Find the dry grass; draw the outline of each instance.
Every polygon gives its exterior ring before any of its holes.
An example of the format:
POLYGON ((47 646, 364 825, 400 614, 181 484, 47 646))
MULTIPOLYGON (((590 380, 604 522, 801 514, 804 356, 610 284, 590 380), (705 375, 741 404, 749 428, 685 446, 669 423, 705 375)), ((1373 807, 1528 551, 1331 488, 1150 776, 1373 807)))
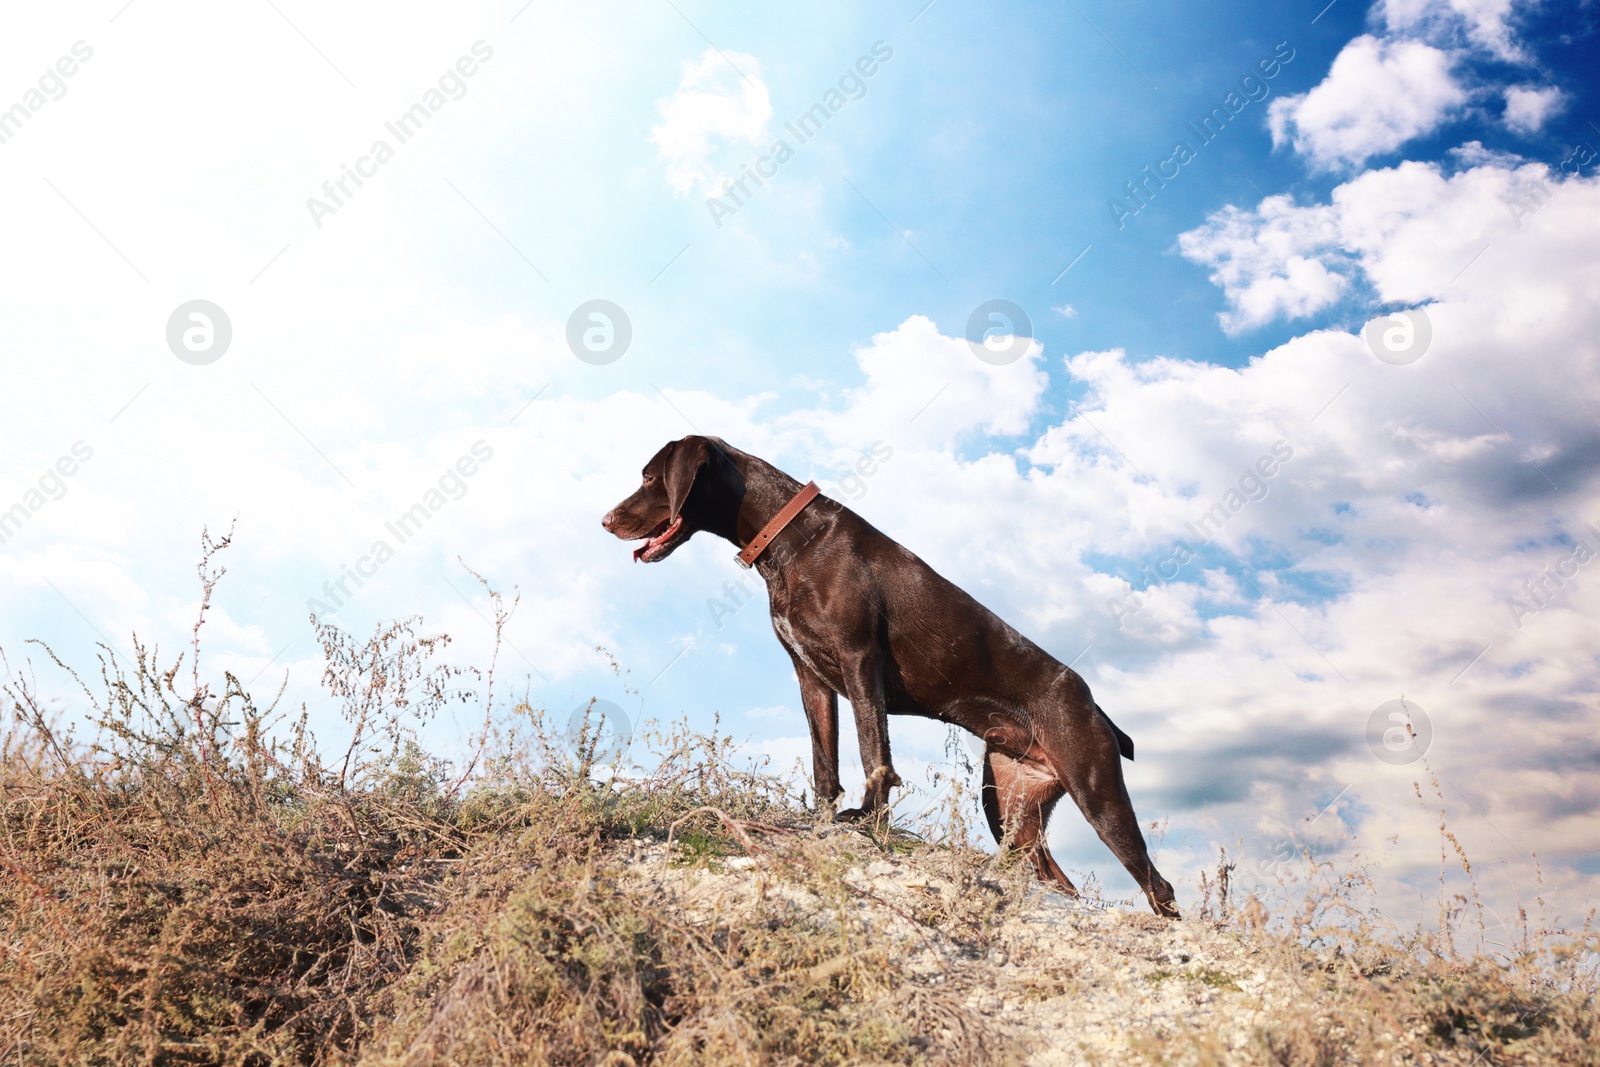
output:
POLYGON ((12 727, 0 746, 0 924, 0 1058, 20 1064, 968 1063, 997 1060, 999 1046, 940 991, 897 981, 887 943, 868 944, 839 872, 805 857, 814 820, 774 777, 733 766, 730 737, 677 731, 648 736, 650 771, 630 778, 595 765, 598 730, 565 752, 526 703, 514 708, 512 732, 491 744, 492 701, 487 699, 481 746, 458 776, 415 744, 415 726, 494 677, 437 665, 448 638, 418 635, 415 619, 393 623, 363 643, 321 625, 329 690, 340 699, 354 737, 336 758, 324 761, 301 718, 282 728, 231 673, 215 689, 202 680, 199 637, 227 539, 204 541, 203 596, 192 649, 168 665, 143 645, 130 665, 103 650, 98 685, 89 685, 42 645, 43 659, 80 687, 94 731, 86 742, 55 726, 32 673, 5 664, 12 727), (672 838, 682 864, 758 849, 752 835, 790 838, 791 860, 830 895, 829 905, 800 915, 686 919, 658 891, 623 880, 638 841, 672 838))
MULTIPOLYGON (((1214 910, 1230 917, 1209 922, 1261 951, 1258 966, 1272 976, 1280 991, 1254 1018, 1248 1043, 1227 1048, 1204 1032, 1139 1043, 1139 1051, 1152 1062, 1280 1064, 1600 1064, 1600 1030, 1596 1016, 1596 938, 1592 910, 1581 929, 1566 933, 1528 925, 1510 953, 1490 953, 1482 939, 1482 918, 1475 892, 1445 901, 1435 928, 1396 929, 1370 908, 1356 905, 1368 897, 1364 876, 1312 862, 1309 883, 1299 886, 1297 910, 1272 918, 1253 895, 1232 911, 1224 894, 1214 910)), ((1183 977, 1217 987, 1233 985, 1234 976, 1202 969, 1183 977)), ((1226 886, 1230 868, 1224 854, 1211 887, 1226 886)), ((1459 857, 1470 878, 1470 865, 1462 851, 1459 857)))
MULTIPOLYGON (((329 690, 340 700, 354 739, 326 761, 300 718, 282 722, 229 673, 214 685, 202 679, 200 635, 226 540, 207 540, 200 570, 204 597, 191 648, 171 663, 141 645, 126 665, 106 651, 91 685, 39 645, 45 667, 79 683, 93 732, 84 740, 57 728, 31 669, 5 664, 12 728, 0 744, 0 1061, 9 1064, 460 1064, 1001 1064, 1044 1053, 1024 1013, 1005 1022, 972 1005, 999 984, 1030 1011, 1098 995, 1073 963, 1037 964, 1014 916, 1032 891, 1022 871, 965 847, 960 817, 935 844, 883 827, 843 834, 816 820, 775 776, 735 765, 731 738, 677 729, 648 736, 647 770, 626 774, 597 764, 593 737, 564 752, 525 702, 495 717, 493 674, 439 666, 448 638, 419 635, 415 619, 394 623, 363 643, 321 626, 329 690), (486 726, 460 769, 432 760, 417 744, 415 729, 450 701, 481 702, 486 726), (957 890, 898 905, 860 880, 860 867, 885 857, 933 874, 957 890), (744 887, 732 905, 693 906, 681 886, 718 877, 744 887)), ((1248 1041, 1226 1041, 1206 1025, 1127 1036, 1115 1061, 1290 1064, 1375 1063, 1595 1063, 1593 934, 1530 930, 1510 961, 1456 951, 1465 900, 1432 935, 1386 931, 1350 906, 1350 881, 1323 876, 1302 913, 1271 920, 1254 901, 1191 925, 1244 944, 1282 996, 1253 998, 1224 970, 1176 967, 1140 987, 1195 986, 1253 1013, 1248 1041)), ((1126 927, 1158 942, 1173 928, 1154 920, 1126 927)))

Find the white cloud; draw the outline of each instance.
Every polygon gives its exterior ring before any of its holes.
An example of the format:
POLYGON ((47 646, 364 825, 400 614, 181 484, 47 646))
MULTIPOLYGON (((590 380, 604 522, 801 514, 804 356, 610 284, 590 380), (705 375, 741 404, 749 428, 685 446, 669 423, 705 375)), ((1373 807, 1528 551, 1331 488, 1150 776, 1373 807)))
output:
POLYGON ((1078 315, 1077 309, 1069 303, 1054 307, 1050 309, 1065 318, 1069 319, 1074 318, 1078 315))
POLYGON ((1560 110, 1566 101, 1564 95, 1558 87, 1530 85, 1510 87, 1505 90, 1505 102, 1504 121, 1513 132, 1524 134, 1534 133, 1541 129, 1548 118, 1560 110))
POLYGON ((1413 138, 1431 132, 1458 112, 1469 96, 1453 71, 1454 61, 1447 52, 1414 40, 1389 40, 1367 35, 1352 40, 1337 56, 1326 78, 1309 92, 1275 100, 1268 111, 1274 145, 1290 144, 1320 169, 1361 165, 1372 156, 1391 152, 1413 138))
POLYGON ((1486 147, 1479 140, 1472 140, 1448 150, 1447 156, 1455 167, 1463 169, 1486 165, 1493 165, 1506 169, 1514 169, 1527 162, 1526 158, 1516 153, 1486 147))
POLYGON ((1380 0, 1372 13, 1390 34, 1416 36, 1445 47, 1468 45, 1507 61, 1525 57, 1512 27, 1514 12, 1519 7, 1530 7, 1538 0, 1380 0))
POLYGON ((1280 317, 1301 317, 1328 307, 1344 293, 1348 279, 1317 257, 1338 239, 1331 212, 1300 209, 1286 196, 1269 197, 1253 212, 1230 206, 1212 215, 1204 226, 1180 235, 1179 248, 1188 259, 1211 267, 1211 280, 1225 290, 1231 308, 1219 317, 1224 329, 1232 335, 1280 317))
MULTIPOLYGON (((1151 743, 1218 747, 1217 761, 1167 765, 1180 776, 1160 788, 1209 800, 1222 844, 1235 818, 1251 822, 1249 838, 1305 841, 1305 821, 1349 783, 1356 810, 1340 812, 1339 832, 1368 843, 1399 832, 1403 843, 1384 862, 1383 881, 1424 872, 1422 807, 1405 795, 1419 768, 1387 769, 1368 754, 1363 720, 1381 701, 1404 693, 1434 716, 1433 765, 1454 832, 1468 831, 1473 857, 1494 857, 1496 904, 1533 892, 1532 870, 1500 835, 1574 858, 1593 856, 1583 839, 1600 821, 1600 794, 1555 754, 1572 743, 1592 760, 1593 702, 1600 676, 1582 648, 1599 637, 1600 586, 1570 572, 1574 539, 1600 547, 1600 435, 1588 413, 1600 396, 1600 313, 1588 296, 1600 282, 1600 181, 1556 181, 1546 168, 1498 160, 1455 174, 1415 162, 1353 179, 1319 206, 1265 201, 1256 212, 1222 212, 1188 249, 1280 266, 1311 249, 1369 283, 1381 301, 1426 305, 1434 341, 1422 360, 1402 369, 1377 362, 1359 337, 1330 331, 1299 337, 1237 370, 1167 360, 1130 364, 1118 353, 1078 354, 1069 366, 1091 388, 1090 425, 1075 418, 1045 432, 1029 457, 1071 483, 1058 508, 1119 515, 1121 537, 1092 522, 1083 530, 1052 512, 1066 539, 1086 538, 1093 552, 1157 563, 1274 433, 1295 447, 1264 499, 1239 511, 1219 539, 1232 557, 1278 560, 1243 572, 1268 598, 1208 587, 1196 566, 1155 591, 1121 631, 1095 639, 1108 667, 1090 676, 1103 707, 1144 726, 1135 706, 1209 708, 1188 734, 1151 743), (1238 779, 1238 757, 1258 730, 1272 731, 1285 754, 1284 778, 1309 770, 1302 800, 1286 784, 1222 800, 1207 791, 1238 779), (1495 720, 1517 707, 1538 718, 1516 752, 1497 748, 1495 720), (1106 464, 1100 434, 1118 443, 1145 478, 1106 464), (1166 653, 1147 667, 1107 640, 1143 642, 1166 653), (1519 221, 1507 202, 1542 181, 1546 196, 1519 221), (1282 723, 1310 708, 1299 741, 1281 736, 1282 723), (1308 600, 1299 582, 1325 590, 1308 600)), ((1095 598, 1124 597, 1148 583, 1089 571, 1071 598, 1051 647, 1074 651, 1089 635, 1095 598)), ((1560 911, 1570 916, 1595 899, 1595 880, 1565 869, 1560 911)), ((1242 316, 1254 276, 1242 269, 1229 296, 1242 316)), ((1332 838, 1316 844, 1324 857, 1349 846, 1332 838)), ((1015 545, 990 545, 974 555, 1005 557, 1015 545)))
POLYGON ((1279 318, 1308 315, 1333 304, 1354 277, 1364 278, 1383 302, 1416 304, 1460 294, 1458 284, 1493 272, 1497 285, 1523 291, 1534 304, 1544 304, 1539 288, 1495 266, 1496 248, 1527 246, 1510 243, 1521 227, 1548 221, 1539 206, 1552 193, 1571 197, 1580 212, 1593 196, 1593 183, 1561 180, 1542 164, 1511 165, 1507 156, 1467 153, 1461 157, 1491 160, 1452 175, 1438 165, 1412 162, 1366 173, 1336 188, 1328 204, 1300 206, 1285 196, 1268 197, 1252 211, 1229 206, 1180 237, 1179 247, 1188 258, 1207 267, 1229 301, 1220 321, 1233 333, 1279 318), (1473 261, 1488 246, 1484 264, 1473 261))
POLYGON ((1049 382, 1041 366, 1042 344, 1027 339, 1014 362, 998 366, 978 360, 965 338, 947 336, 926 316, 912 315, 893 329, 876 334, 854 353, 865 382, 860 387, 846 390, 842 408, 797 411, 777 421, 778 436, 785 448, 803 454, 853 456, 886 435, 893 444, 944 449, 988 435, 1011 435, 1025 431, 1049 382))
POLYGON ((736 173, 739 153, 767 146, 772 106, 759 61, 752 55, 709 48, 696 60, 685 60, 677 92, 657 104, 663 120, 651 130, 651 140, 656 146, 669 184, 679 196, 695 192, 708 196, 720 193, 724 181, 736 173))

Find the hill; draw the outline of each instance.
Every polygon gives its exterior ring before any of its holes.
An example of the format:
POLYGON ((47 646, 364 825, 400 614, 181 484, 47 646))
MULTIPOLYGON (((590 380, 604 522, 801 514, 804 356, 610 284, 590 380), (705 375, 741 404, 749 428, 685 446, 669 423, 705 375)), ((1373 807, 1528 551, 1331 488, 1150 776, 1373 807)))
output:
POLYGON ((32 672, 5 662, 8 727, 0 747, 0 1054, 17 1065, 740 1064, 1409 1063, 1486 1064, 1596 1063, 1594 933, 1532 929, 1506 957, 1457 949, 1471 938, 1471 901, 1444 911, 1439 929, 1394 932, 1353 904, 1359 886, 1321 866, 1292 914, 1272 916, 1253 898, 1233 907, 1223 868, 1178 923, 1043 889, 1021 865, 968 847, 971 798, 955 795, 942 823, 920 837, 895 824, 848 827, 817 817, 776 777, 737 761, 732 737, 677 728, 649 733, 642 766, 602 767, 597 731, 556 738, 526 702, 497 717, 489 672, 477 748, 454 767, 420 748, 416 728, 449 699, 472 699, 473 673, 434 662, 446 641, 400 621, 361 643, 323 626, 327 689, 340 700, 353 736, 341 753, 324 757, 301 716, 278 722, 233 676, 202 682, 198 645, 169 664, 141 645, 130 665, 105 652, 93 687, 44 650, 45 667, 80 683, 89 733, 81 740, 57 724, 32 672))

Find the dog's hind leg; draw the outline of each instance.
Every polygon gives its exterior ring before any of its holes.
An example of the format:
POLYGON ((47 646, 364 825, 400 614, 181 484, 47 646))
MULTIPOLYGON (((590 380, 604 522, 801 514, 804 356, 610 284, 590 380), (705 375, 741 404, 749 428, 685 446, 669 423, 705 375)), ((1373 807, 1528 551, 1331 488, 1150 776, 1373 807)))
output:
POLYGON ((995 751, 991 748, 986 748, 983 757, 982 783, 980 797, 987 823, 997 844, 1003 844, 1005 829, 993 762, 995 751))
POLYGON ((1052 770, 1040 761, 1026 758, 1018 759, 990 747, 985 753, 984 800, 985 813, 998 842, 1003 840, 1005 830, 1011 833, 1010 848, 1027 856, 1033 864, 1041 881, 1055 884, 1071 896, 1078 896, 1076 888, 1049 853, 1045 829, 1052 810, 1065 791, 1052 770))

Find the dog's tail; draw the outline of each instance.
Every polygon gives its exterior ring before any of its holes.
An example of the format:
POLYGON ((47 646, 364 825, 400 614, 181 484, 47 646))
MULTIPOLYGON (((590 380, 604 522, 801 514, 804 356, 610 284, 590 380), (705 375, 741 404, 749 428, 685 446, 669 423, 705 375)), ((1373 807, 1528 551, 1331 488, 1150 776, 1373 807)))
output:
POLYGON ((1122 757, 1130 761, 1134 761, 1134 742, 1128 735, 1119 728, 1115 724, 1098 704, 1094 704, 1096 710, 1116 736, 1120 753, 1122 757))

